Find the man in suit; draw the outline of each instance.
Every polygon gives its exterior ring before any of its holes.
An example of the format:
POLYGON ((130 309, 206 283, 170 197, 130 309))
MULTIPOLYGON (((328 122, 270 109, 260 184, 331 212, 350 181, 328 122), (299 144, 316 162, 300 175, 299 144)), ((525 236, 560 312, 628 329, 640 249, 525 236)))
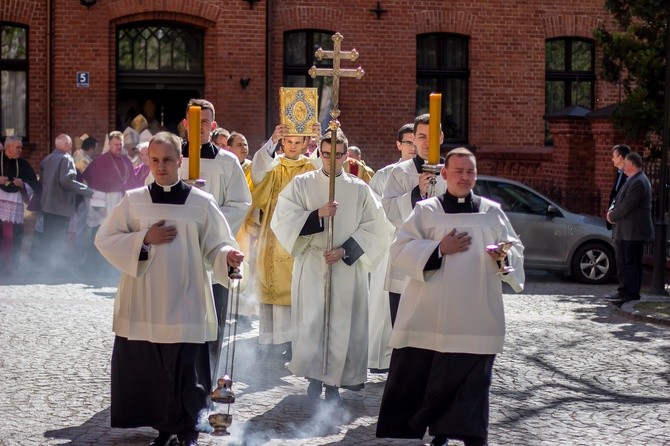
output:
MULTIPOLYGON (((617 173, 611 189, 608 205, 609 210, 612 206, 617 195, 627 178, 623 170, 625 156, 631 152, 631 148, 625 144, 618 144, 613 147, 612 160, 614 166, 617 170, 617 173)), ((612 223, 607 222, 608 229, 612 229, 612 223)))
POLYGON ((620 298, 612 301, 615 305, 621 305, 626 302, 640 299, 640 292, 642 280, 642 269, 643 245, 645 241, 651 241, 654 237, 654 231, 651 213, 651 186, 649 180, 642 170, 643 164, 640 155, 631 151, 625 158, 623 168, 625 174, 628 178, 617 194, 616 198, 606 217, 607 221, 613 225, 613 236, 615 243, 615 252, 618 271, 622 272, 619 276, 619 290, 620 298))
MULTIPOLYGON (((612 208, 617 195, 622 186, 625 184, 627 177, 624 172, 623 168, 626 155, 631 152, 631 148, 625 144, 618 144, 613 147, 612 158, 613 165, 617 170, 616 176, 614 180, 610 194, 608 205, 608 210, 612 208)), ((617 293, 612 296, 607 297, 608 300, 617 301, 621 300, 624 293, 624 290, 622 285, 624 281, 624 271, 617 269, 617 278, 620 285, 618 288, 617 293)), ((606 223, 608 229, 612 229, 613 225, 608 221, 606 223)))

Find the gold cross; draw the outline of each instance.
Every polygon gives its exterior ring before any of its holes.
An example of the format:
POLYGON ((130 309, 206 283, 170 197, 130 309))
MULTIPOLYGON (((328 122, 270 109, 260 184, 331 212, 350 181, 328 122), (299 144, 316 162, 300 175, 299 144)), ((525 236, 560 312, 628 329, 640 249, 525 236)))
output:
MULTIPOLYGON (((331 151, 330 164, 329 187, 329 202, 333 202, 335 195, 335 176, 336 159, 334 155, 336 151, 336 137, 339 126, 338 117, 340 113, 338 106, 339 98, 339 85, 340 77, 355 77, 360 80, 364 75, 364 71, 360 66, 356 69, 340 69, 340 63, 341 57, 355 62, 358 57, 358 52, 354 49, 350 51, 341 51, 340 46, 343 36, 337 32, 332 38, 334 45, 334 51, 325 51, 320 47, 314 55, 320 60, 324 58, 333 60, 333 69, 322 69, 312 66, 308 72, 312 78, 319 76, 333 76, 332 110, 330 111, 331 119, 328 126, 331 131, 331 151)), ((330 306, 332 290, 332 264, 329 264, 324 293, 324 316, 323 359, 323 374, 327 375, 328 363, 328 352, 330 327, 330 306)), ((329 216, 327 222, 328 229, 327 252, 333 249, 334 225, 334 216, 329 216)))
POLYGON ((340 68, 340 62, 342 58, 353 61, 357 60, 359 54, 354 48, 350 51, 341 51, 341 43, 343 36, 338 32, 331 37, 334 42, 334 51, 325 51, 320 47, 315 54, 318 60, 329 59, 333 60, 333 69, 317 68, 314 64, 308 72, 312 78, 319 76, 333 76, 333 90, 332 97, 333 105, 330 114, 333 120, 337 120, 340 113, 339 108, 339 87, 340 77, 353 77, 360 79, 364 76, 365 72, 360 66, 355 69, 344 69, 340 68))

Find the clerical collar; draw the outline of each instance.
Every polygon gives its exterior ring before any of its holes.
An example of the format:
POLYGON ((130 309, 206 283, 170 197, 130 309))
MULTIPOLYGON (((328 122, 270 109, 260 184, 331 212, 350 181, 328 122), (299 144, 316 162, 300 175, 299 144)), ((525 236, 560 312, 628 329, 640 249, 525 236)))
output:
MULTIPOLYGON (((343 169, 341 169, 336 175, 336 177, 341 176, 343 172, 343 169)), ((322 168, 322 173, 329 177, 330 177, 329 173, 327 172, 323 169, 322 168)))
POLYGON ((472 201, 472 192, 471 192, 465 197, 456 197, 451 194, 448 190, 445 194, 445 200, 449 201, 455 204, 463 204, 468 203, 472 201))
POLYGON ((418 172, 422 172, 422 167, 424 163, 425 165, 425 161, 423 158, 422 159, 418 153, 413 159, 413 162, 418 172))
POLYGON ((174 183, 170 185, 166 185, 168 186, 161 185, 156 182, 157 185, 161 187, 164 192, 170 192, 174 186, 180 183, 181 179, 178 179, 177 182, 174 183))
POLYGON ((441 203, 443 208, 446 213, 475 213, 479 212, 481 202, 481 198, 473 193, 471 192, 465 197, 456 197, 448 192, 438 197, 441 203))

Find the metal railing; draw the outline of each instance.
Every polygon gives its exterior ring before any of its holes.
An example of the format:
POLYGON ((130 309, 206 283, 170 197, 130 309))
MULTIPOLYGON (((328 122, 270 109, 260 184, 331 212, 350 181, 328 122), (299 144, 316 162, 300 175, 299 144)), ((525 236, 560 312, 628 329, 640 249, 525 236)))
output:
POLYGON ((529 186, 548 197, 567 209, 572 212, 601 216, 600 207, 601 196, 600 191, 592 187, 556 187, 555 183, 549 180, 528 180, 524 182, 529 186))

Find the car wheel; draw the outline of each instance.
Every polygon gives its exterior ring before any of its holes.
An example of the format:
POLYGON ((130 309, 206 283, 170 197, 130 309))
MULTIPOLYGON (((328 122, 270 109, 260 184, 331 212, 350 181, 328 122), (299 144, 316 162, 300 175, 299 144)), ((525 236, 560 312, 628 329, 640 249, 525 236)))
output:
POLYGON ((607 281, 610 277, 615 269, 614 251, 598 243, 588 243, 578 248, 573 257, 571 271, 573 278, 580 282, 590 284, 601 284, 607 281))

